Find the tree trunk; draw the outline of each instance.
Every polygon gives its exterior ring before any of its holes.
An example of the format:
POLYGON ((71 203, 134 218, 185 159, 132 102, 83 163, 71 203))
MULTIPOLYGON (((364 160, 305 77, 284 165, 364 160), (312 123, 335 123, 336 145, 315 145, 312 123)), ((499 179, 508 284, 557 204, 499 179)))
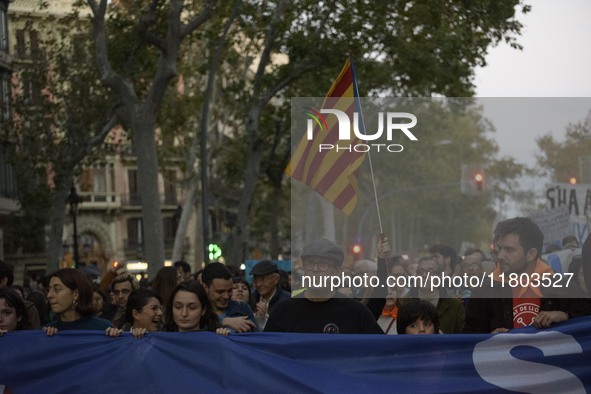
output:
POLYGON ((196 198, 196 179, 193 177, 188 180, 188 185, 185 192, 185 199, 182 207, 182 211, 175 237, 171 260, 173 263, 182 259, 183 257, 184 245, 187 233, 188 224, 192 214, 196 198))
MULTIPOLYGON (((47 246, 47 260, 46 273, 49 274, 59 269, 60 267, 60 259, 63 253, 63 229, 65 221, 65 212, 67 196, 71 187, 71 180, 70 182, 60 183, 57 184, 52 196, 52 200, 50 218, 50 227, 49 238, 47 246)), ((73 240, 68 240, 68 243, 73 243, 73 240)))
POLYGON ((279 238, 279 225, 280 207, 280 203, 282 195, 282 183, 280 178, 278 182, 273 178, 273 188, 272 195, 270 201, 270 205, 269 209, 270 213, 270 222, 269 226, 270 236, 270 244, 269 248, 270 254, 272 259, 277 259, 280 251, 279 238))
POLYGON ((161 204, 158 183, 159 175, 155 136, 154 132, 156 123, 154 115, 144 108, 133 115, 132 124, 133 145, 137 158, 138 189, 141 197, 143 221, 143 256, 149 264, 148 271, 149 276, 153 279, 158 271, 164 264, 164 254, 163 231, 161 216, 161 204))
MULTIPOLYGON (((247 249, 249 237, 249 217, 254 193, 260 173, 260 165, 263 157, 262 142, 256 138, 251 138, 249 142, 249 147, 246 165, 244 172, 244 187, 242 191, 237 215, 237 219, 233 243, 230 254, 230 264, 240 265, 247 256, 247 249)), ((255 106, 250 110, 246 126, 246 131, 248 136, 257 136, 259 132, 259 122, 261 107, 255 106)))
MULTIPOLYGON (((202 246, 204 252, 206 250, 209 242, 208 226, 208 191, 207 166, 208 162, 207 151, 207 147, 209 123, 209 112, 211 105, 215 100, 215 77, 217 74, 228 32, 240 9, 242 1, 236 0, 232 9, 232 13, 226 22, 223 30, 217 41, 216 49, 210 56, 208 76, 201 113, 199 128, 201 132, 199 141, 201 162, 201 184, 203 216, 202 231, 202 246)), ((193 169, 196 161, 197 141, 196 136, 193 141, 187 162, 187 170, 185 174, 186 183, 185 181, 186 198, 175 238, 173 253, 173 262, 182 255, 182 247, 186 235, 188 223, 196 200, 197 179, 193 175, 193 169)), ((206 263, 208 260, 204 253, 203 258, 206 263)))

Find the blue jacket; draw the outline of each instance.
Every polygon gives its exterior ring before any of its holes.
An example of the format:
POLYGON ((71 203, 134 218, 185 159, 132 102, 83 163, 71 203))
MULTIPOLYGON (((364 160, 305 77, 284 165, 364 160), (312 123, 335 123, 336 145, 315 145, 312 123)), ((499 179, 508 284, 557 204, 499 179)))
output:
MULTIPOLYGON (((256 324, 257 324, 252 311, 249 305, 242 301, 238 302, 230 299, 227 307, 223 314, 218 315, 220 326, 224 318, 229 317, 234 317, 247 316, 249 320, 256 324)), ((258 325, 253 331, 259 331, 258 325)), ((230 329, 231 333, 235 330, 230 329)))

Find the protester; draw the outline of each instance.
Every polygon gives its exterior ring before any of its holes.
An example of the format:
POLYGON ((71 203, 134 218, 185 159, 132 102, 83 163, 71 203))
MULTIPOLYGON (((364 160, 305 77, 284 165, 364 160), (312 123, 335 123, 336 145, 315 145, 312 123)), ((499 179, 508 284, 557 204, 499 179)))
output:
POLYGON ((218 334, 227 336, 230 332, 227 328, 218 327, 218 318, 207 298, 207 295, 201 284, 194 281, 181 282, 173 291, 165 310, 166 322, 163 330, 173 332, 214 331, 218 334))
MULTIPOLYGON (((366 259, 362 259, 364 260, 359 260, 354 263, 351 274, 354 279, 356 277, 361 278, 367 276, 369 277, 377 275, 378 266, 376 262, 366 259)), ((373 296, 371 287, 359 286, 352 286, 351 289, 353 297, 354 298, 360 301, 373 296)))
POLYGON ((278 266, 270 260, 262 260, 252 268, 251 273, 253 276, 253 283, 255 290, 253 297, 255 301, 256 308, 254 312, 259 328, 263 330, 269 315, 274 309, 278 305, 283 301, 291 298, 291 294, 282 289, 279 283, 280 278, 278 266))
POLYGON ((114 302, 107 307, 102 317, 111 321, 116 327, 120 328, 124 323, 124 316, 129 296, 133 291, 138 289, 139 285, 136 279, 132 274, 126 273, 122 273, 114 278, 111 282, 110 286, 114 301, 114 302))
MULTIPOLYGON (((337 290, 326 287, 310 286, 302 293, 279 304, 270 315, 264 331, 273 332, 327 333, 360 334, 384 334, 373 315, 366 306, 355 300, 348 298, 336 298, 337 290)), ((308 278, 312 279, 309 283, 315 283, 313 277, 319 278, 324 276, 339 275, 344 258, 344 254, 341 248, 332 241, 325 239, 320 239, 306 245, 301 256, 304 268, 304 279, 308 278)))
POLYGON ((141 338, 148 332, 154 332, 159 331, 163 321, 163 309, 162 300, 159 294, 151 289, 141 288, 132 292, 129 297, 124 317, 125 323, 122 329, 112 328, 106 330, 106 335, 115 337, 120 336, 123 331, 131 331, 132 335, 137 338, 141 338))
POLYGON ((454 334, 463 332, 465 317, 465 312, 462 302, 449 293, 446 288, 433 286, 433 277, 441 277, 442 273, 441 269, 442 265, 438 264, 432 257, 425 256, 418 261, 417 274, 422 280, 417 281, 417 287, 412 288, 407 295, 401 302, 402 305, 409 302, 417 300, 424 300, 428 301, 435 306, 438 313, 440 330, 446 334, 454 334))
POLYGON ((456 273, 457 254, 455 250, 451 247, 446 245, 439 245, 434 245, 429 249, 429 253, 432 258, 438 263, 440 267, 440 271, 444 273, 445 275, 450 276, 456 273))
MULTIPOLYGON (((0 288, 9 287, 13 286, 14 278, 14 270, 12 266, 0 260, 0 288)), ((23 298, 23 300, 27 309, 28 319, 33 329, 39 328, 41 327, 40 320, 39 312, 36 307, 33 303, 23 298)))
POLYGON ((257 331, 257 327, 253 313, 248 304, 231 300, 233 286, 232 275, 228 269, 222 263, 210 263, 204 269, 202 275, 203 285, 213 309, 218 316, 219 324, 223 327, 229 328, 233 332, 244 332, 257 331))
POLYGON ((494 282, 492 287, 482 287, 474 290, 466 311, 465 333, 493 333, 506 332, 512 329, 532 325, 538 328, 546 328, 571 318, 585 314, 588 304, 584 298, 562 298, 560 293, 562 288, 533 286, 534 280, 528 280, 527 288, 515 282, 509 282, 508 277, 512 274, 531 276, 535 273, 539 277, 553 277, 554 271, 539 258, 543 245, 543 234, 538 226, 529 218, 518 217, 497 223, 494 232, 494 254, 497 260, 497 265, 494 273, 494 282))
POLYGON ((202 284, 202 275, 203 269, 200 269, 194 274, 193 275, 194 280, 202 284))
POLYGON ((0 336, 8 332, 19 330, 25 330, 33 328, 28 320, 28 313, 24 301, 14 289, 8 287, 0 288, 0 336))
MULTIPOLYGON (((401 299, 407 294, 409 289, 405 287, 398 287, 396 282, 392 288, 388 289, 382 286, 375 287, 371 287, 369 292, 366 293, 367 298, 363 301, 371 312, 374 317, 382 328, 387 333, 395 333, 396 329, 393 325, 399 304, 401 299), (389 297, 391 298, 389 306, 393 301, 392 309, 386 309, 389 297)), ((402 256, 390 256, 391 252, 391 248, 387 237, 381 236, 378 242, 377 249, 378 253, 377 268, 377 273, 380 283, 387 283, 389 276, 398 280, 399 276, 406 277, 406 273, 400 264, 403 260, 402 256)))
POLYGON ((172 292, 177 285, 183 281, 183 277, 177 269, 173 267, 161 267, 158 271, 152 283, 151 289, 160 294, 163 304, 167 304, 168 301, 172 292))
MULTIPOLYGON (((381 327, 385 334, 393 335, 397 334, 396 323, 400 307, 400 300, 408 294, 409 289, 405 287, 394 286, 389 289, 383 309, 377 321, 378 325, 381 327)), ((394 264, 389 270, 389 276, 394 278, 407 277, 404 268, 399 264, 394 264)))
POLYGON ((35 328, 40 328, 41 326, 46 325, 49 321, 54 319, 49 317, 50 310, 47 298, 45 293, 41 291, 36 288, 36 289, 30 292, 26 300, 34 304, 38 312, 40 326, 35 328))
MULTIPOLYGON (((459 266, 460 268, 459 276, 469 278, 475 276, 480 279, 485 272, 484 264, 486 257, 480 249, 472 248, 467 250, 459 266)), ((472 292, 472 287, 469 286, 469 280, 465 286, 455 289, 458 297, 462 299, 464 305, 466 307, 472 292)))
POLYGON ((251 308, 251 310, 256 310, 256 304, 251 294, 251 289, 249 284, 247 280, 243 278, 238 276, 232 277, 233 287, 232 295, 231 299, 237 302, 244 302, 248 304, 251 308))
POLYGON ((191 267, 186 261, 180 260, 181 261, 176 261, 173 265, 177 270, 179 275, 176 280, 184 281, 188 281, 192 279, 191 268, 191 267))
POLYGON ((568 249, 573 250, 573 251, 579 248, 579 242, 577 238, 573 235, 569 235, 565 237, 564 237, 561 242, 563 250, 568 249))
POLYGON ((439 327, 439 318, 437 309, 430 302, 422 300, 415 300, 401 306, 398 314, 398 318, 396 322, 398 334, 437 334, 440 332, 439 327))
POLYGON ((68 330, 104 330, 113 325, 110 321, 94 316, 95 310, 93 305, 92 296, 93 292, 91 283, 87 277, 81 272, 75 269, 69 268, 65 268, 57 271, 50 275, 49 285, 48 300, 52 311, 58 318, 42 328, 49 336, 53 335, 59 331, 68 330))
POLYGON ((96 310, 95 315, 98 317, 102 317, 105 308, 107 304, 107 296, 98 284, 93 284, 93 304, 96 310))

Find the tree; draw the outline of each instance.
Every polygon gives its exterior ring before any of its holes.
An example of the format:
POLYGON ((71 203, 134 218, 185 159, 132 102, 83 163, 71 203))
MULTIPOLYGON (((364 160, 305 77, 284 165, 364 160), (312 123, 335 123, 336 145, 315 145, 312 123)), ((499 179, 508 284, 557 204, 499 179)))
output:
MULTIPOLYGON (((117 121, 108 93, 101 90, 97 71, 85 50, 90 43, 85 33, 86 27, 76 13, 65 17, 48 16, 33 25, 27 22, 26 31, 37 30, 41 38, 29 61, 21 62, 15 73, 13 92, 13 120, 4 128, 10 141, 14 141, 13 161, 19 177, 19 200, 21 204, 21 214, 26 218, 31 218, 38 227, 33 230, 38 233, 43 224, 49 223, 49 239, 47 245, 47 270, 51 272, 58 269, 62 250, 64 217, 67 196, 83 163, 94 158, 95 153, 117 121), (50 211, 48 215, 40 214, 44 207, 50 211)), ((40 2, 40 9, 44 10, 44 4, 40 2)))
POLYGON ((138 160, 138 189, 142 199, 142 207, 145 257, 149 264, 149 273, 152 277, 164 263, 164 250, 160 200, 158 192, 158 180, 159 168, 156 149, 155 134, 158 113, 162 105, 165 92, 170 82, 177 75, 177 62, 182 41, 199 28, 212 16, 216 0, 186 2, 182 0, 159 1, 122 0, 109 7, 109 18, 107 19, 108 0, 86 0, 92 11, 92 34, 95 45, 95 56, 103 85, 112 91, 121 104, 118 113, 124 124, 131 131, 133 148, 138 160), (116 38, 121 39, 121 35, 127 38, 126 42, 116 41, 122 48, 113 47, 116 38))
POLYGON ((489 47, 504 39, 517 48, 516 37, 520 32, 521 24, 515 19, 515 10, 520 7, 524 13, 530 9, 519 1, 492 2, 487 0, 450 4, 444 1, 412 2, 405 1, 381 2, 369 1, 343 2, 279 1, 261 3, 249 1, 243 15, 240 32, 247 38, 246 59, 253 53, 259 54, 256 71, 240 97, 245 106, 243 111, 246 158, 243 174, 241 195, 234 234, 235 241, 230 260, 239 262, 245 257, 255 189, 260 176, 261 164, 267 146, 260 120, 275 100, 281 101, 294 96, 323 96, 343 63, 345 52, 350 49, 356 55, 358 78, 366 94, 389 94, 395 96, 429 96, 436 94, 451 96, 464 96, 473 94, 473 68, 486 64, 484 58, 489 47), (288 61, 278 61, 281 55, 288 61))
POLYGON ((591 111, 585 120, 576 123, 568 124, 564 141, 557 141, 549 134, 542 136, 536 140, 540 153, 536 158, 542 175, 546 175, 555 181, 567 183, 571 177, 577 178, 578 182, 589 182, 589 178, 585 179, 581 179, 581 172, 586 172, 588 175, 589 167, 591 162, 589 158, 591 150, 591 111))

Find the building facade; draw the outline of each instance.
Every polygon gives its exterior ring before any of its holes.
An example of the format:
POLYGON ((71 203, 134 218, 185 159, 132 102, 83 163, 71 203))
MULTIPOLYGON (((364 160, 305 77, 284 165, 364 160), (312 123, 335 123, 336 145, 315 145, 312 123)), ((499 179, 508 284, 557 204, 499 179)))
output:
MULTIPOLYGON (((9 121, 11 116, 10 99, 10 86, 13 64, 13 59, 10 52, 9 25, 8 12, 10 0, 0 0, 0 112, 0 122, 4 123, 9 121)), ((18 209, 18 204, 16 198, 16 181, 15 172, 10 162, 9 154, 11 141, 0 139, 0 259, 4 259, 4 250, 3 246, 4 228, 7 223, 9 215, 18 209)))
MULTIPOLYGON (((109 268, 109 263, 115 260, 121 263, 143 261, 144 244, 141 205, 141 196, 138 191, 137 162, 131 147, 124 136, 126 131, 116 127, 110 133, 102 159, 84 167, 75 182, 76 190, 81 199, 76 216, 79 264, 93 269, 98 273, 109 268)), ((14 57, 14 68, 18 69, 19 65, 34 61, 38 46, 39 30, 34 28, 36 21, 49 16, 60 17, 70 13, 74 0, 52 0, 44 11, 37 11, 37 0, 15 0, 11 5, 9 15, 10 25, 6 35, 15 45, 6 45, 8 50, 5 56, 8 60, 14 57)), ((161 204, 165 251, 168 259, 171 255, 182 202, 181 174, 180 166, 161 168, 158 181, 161 204)), ((193 266, 201 264, 197 253, 198 213, 195 209, 190 222, 183 248, 183 258, 193 266)), ((68 208, 63 235, 63 251, 62 266, 71 266, 74 254, 74 218, 68 208)), ((12 256, 17 266, 15 271, 17 281, 31 272, 42 272, 45 266, 41 259, 12 256)), ((40 88, 21 80, 24 94, 30 94, 33 101, 40 93, 40 88)), ((8 65, 7 79, 13 70, 8 65)), ((0 172, 0 189, 2 180, 0 172)))

